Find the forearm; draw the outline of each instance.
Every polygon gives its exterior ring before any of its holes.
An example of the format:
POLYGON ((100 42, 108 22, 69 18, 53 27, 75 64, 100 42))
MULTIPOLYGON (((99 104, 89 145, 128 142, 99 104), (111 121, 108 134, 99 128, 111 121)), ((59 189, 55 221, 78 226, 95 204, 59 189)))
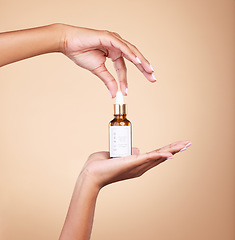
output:
POLYGON ((95 208, 96 201, 99 190, 100 189, 96 188, 88 178, 82 174, 81 174, 78 179, 76 184, 72 198, 65 222, 61 233, 60 240, 86 240, 90 239, 90 236, 92 227, 95 208))
POLYGON ((30 29, 8 32, 0 33, 0 67, 7 64, 38 55, 54 52, 60 52, 62 47, 63 31, 63 24, 53 24, 51 25, 30 29))

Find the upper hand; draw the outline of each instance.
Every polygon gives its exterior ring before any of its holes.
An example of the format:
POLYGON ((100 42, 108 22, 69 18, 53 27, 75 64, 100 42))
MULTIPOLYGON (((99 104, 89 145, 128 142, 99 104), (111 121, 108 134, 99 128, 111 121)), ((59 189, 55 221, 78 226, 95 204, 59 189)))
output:
POLYGON ((107 87, 112 97, 115 97, 118 89, 117 83, 115 79, 107 69, 105 65, 106 58, 110 58, 113 62, 117 73, 120 84, 120 89, 124 95, 127 95, 127 85, 126 66, 123 58, 125 58, 135 64, 148 80, 154 83, 156 80, 153 74, 153 69, 147 60, 134 45, 123 39, 116 33, 101 30, 97 30, 66 25, 64 25, 65 33, 63 36, 62 52, 71 59, 78 65, 90 71, 99 77, 107 87))
POLYGON ((154 167, 168 159, 173 157, 173 155, 185 149, 192 144, 188 141, 179 141, 161 148, 144 154, 140 154, 138 148, 133 148, 133 154, 130 156, 120 158, 116 158, 110 159, 109 152, 100 152, 94 153, 90 155, 81 173, 91 180, 99 189, 108 184, 127 179, 138 177, 150 169, 154 167))

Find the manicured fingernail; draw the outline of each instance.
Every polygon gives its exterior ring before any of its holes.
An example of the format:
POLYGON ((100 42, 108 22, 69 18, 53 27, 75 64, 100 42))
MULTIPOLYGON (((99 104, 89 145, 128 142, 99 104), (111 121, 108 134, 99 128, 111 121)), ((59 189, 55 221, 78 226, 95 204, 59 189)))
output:
POLYGON ((125 91, 126 93, 127 95, 128 93, 128 89, 127 87, 125 91))
POLYGON ((154 70, 152 66, 150 65, 151 70, 154 72, 154 70))
POLYGON ((139 63, 141 64, 141 62, 139 58, 137 56, 136 59, 138 62, 139 63))
POLYGON ((173 159, 175 157, 171 156, 166 159, 173 159))
POLYGON ((193 144, 190 142, 188 144, 187 143, 185 147, 187 148, 193 144))
POLYGON ((112 97, 112 96, 111 92, 109 92, 110 94, 111 99, 112 97))
POLYGON ((188 148, 186 147, 185 147, 181 149, 180 152, 184 151, 188 148))
POLYGON ((155 81, 157 80, 155 76, 154 75, 153 73, 152 76, 155 81))

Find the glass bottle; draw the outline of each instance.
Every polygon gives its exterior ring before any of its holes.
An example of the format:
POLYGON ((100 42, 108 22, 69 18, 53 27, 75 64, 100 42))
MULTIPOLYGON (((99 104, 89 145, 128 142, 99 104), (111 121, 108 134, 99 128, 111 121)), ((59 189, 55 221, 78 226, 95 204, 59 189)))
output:
POLYGON ((123 96, 121 92, 119 91, 118 90, 116 97, 116 104, 114 104, 114 119, 110 121, 109 126, 109 141, 110 157, 122 157, 126 156, 131 155, 132 147, 131 127, 131 123, 126 117, 126 104, 124 104, 123 96))

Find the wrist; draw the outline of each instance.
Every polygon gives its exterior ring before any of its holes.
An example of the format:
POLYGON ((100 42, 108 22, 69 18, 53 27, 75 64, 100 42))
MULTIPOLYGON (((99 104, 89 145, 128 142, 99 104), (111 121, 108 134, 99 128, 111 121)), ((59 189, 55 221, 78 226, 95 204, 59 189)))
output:
POLYGON ((59 52, 64 53, 65 43, 65 39, 66 25, 61 23, 55 23, 50 25, 51 31, 54 32, 54 37, 53 37, 55 42, 54 43, 55 48, 55 52, 59 52))
POLYGON ((94 177, 91 175, 90 175, 88 170, 84 169, 79 175, 77 181, 77 185, 84 187, 84 189, 87 189, 90 193, 94 195, 98 195, 99 192, 101 188, 97 182, 96 182, 94 177))

